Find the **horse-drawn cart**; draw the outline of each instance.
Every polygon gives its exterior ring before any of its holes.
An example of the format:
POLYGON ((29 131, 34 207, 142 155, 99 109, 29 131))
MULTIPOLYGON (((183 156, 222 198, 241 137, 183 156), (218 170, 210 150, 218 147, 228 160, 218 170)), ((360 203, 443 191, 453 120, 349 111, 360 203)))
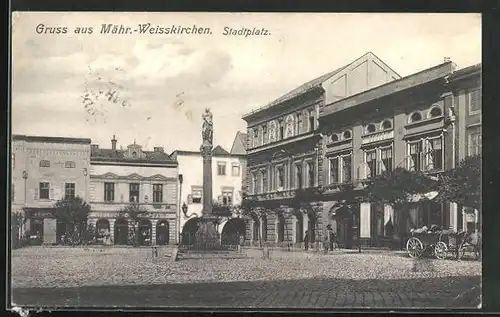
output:
POLYGON ((412 237, 408 240, 406 245, 409 256, 413 258, 418 258, 427 255, 433 255, 439 259, 445 259, 451 254, 456 258, 463 259, 466 254, 472 254, 475 260, 480 257, 481 245, 481 235, 475 232, 469 234, 463 231, 456 232, 452 230, 442 230, 433 228, 429 231, 426 227, 412 231, 412 237))

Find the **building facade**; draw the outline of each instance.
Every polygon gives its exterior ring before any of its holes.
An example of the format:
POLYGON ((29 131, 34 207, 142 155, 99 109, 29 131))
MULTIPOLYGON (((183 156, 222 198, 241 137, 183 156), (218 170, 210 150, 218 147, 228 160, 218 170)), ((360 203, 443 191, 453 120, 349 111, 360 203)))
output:
MULTIPOLYGON (((323 139, 319 129, 319 117, 321 109, 326 105, 372 88, 400 78, 401 77, 372 53, 368 53, 353 62, 304 84, 265 106, 242 117, 247 123, 247 163, 246 190, 251 198, 263 204, 261 208, 267 212, 260 212, 259 217, 252 219, 249 236, 252 241, 263 240, 272 244, 291 243, 298 244, 302 242, 306 229, 314 240, 320 240, 325 213, 291 213, 290 202, 298 189, 309 188, 317 188, 322 187, 324 170, 323 139)), ((321 209, 321 202, 310 202, 317 205, 321 209)))
POLYGON ((123 210, 132 204, 145 211, 136 224, 139 244, 144 245, 163 245, 176 243, 177 234, 176 215, 179 207, 177 198, 178 184, 178 163, 172 158, 160 147, 155 147, 153 151, 146 151, 139 145, 135 143, 128 145, 125 150, 117 150, 117 141, 114 136, 111 142, 111 148, 101 148, 97 145, 91 145, 90 168, 89 200, 93 210, 89 216, 89 222, 95 225, 98 240, 104 243, 110 243, 122 245, 131 243, 131 235, 134 229, 135 220, 123 214, 123 210))
MULTIPOLYGON (((192 237, 196 231, 198 218, 202 215, 203 203, 203 160, 200 152, 194 151, 186 151, 176 150, 171 154, 172 158, 179 163, 179 175, 181 181, 177 199, 180 206, 187 205, 187 211, 185 214, 179 209, 178 219, 181 236, 184 244, 189 244, 192 237)), ((231 154, 219 146, 213 148, 212 167, 212 183, 213 197, 219 204, 229 206, 236 206, 241 203, 245 162, 245 156, 241 154, 231 154)), ((235 214, 234 217, 229 219, 223 219, 218 226, 218 230, 221 235, 239 232, 245 234, 245 222, 235 214)))
MULTIPOLYGON (((339 188, 340 184, 352 182, 362 189, 364 182, 387 170, 392 170, 397 167, 421 171, 433 176, 455 167, 461 159, 468 155, 481 153, 481 125, 480 64, 456 72, 453 62, 446 62, 440 65, 327 105, 320 111, 320 124, 323 136, 323 187, 329 200, 323 206, 329 217, 324 221, 333 225, 341 243, 352 238, 352 221, 337 216, 332 208, 337 201, 345 199, 339 188)), ((363 203, 359 207, 359 232, 361 240, 366 244, 374 246, 383 245, 393 238, 394 228, 402 227, 404 232, 409 232, 410 228, 433 224, 458 230, 475 228, 479 217, 470 217, 462 208, 453 203, 437 203, 432 200, 438 193, 429 193, 426 200, 413 202, 410 212, 410 222, 403 224, 391 206, 363 203)))
POLYGON ((66 197, 73 197, 78 196, 87 201, 88 191, 90 163, 90 139, 78 138, 52 137, 12 135, 12 155, 11 159, 12 179, 11 197, 12 201, 12 212, 23 213, 27 220, 21 232, 35 241, 46 244, 56 244, 60 238, 59 225, 52 215, 54 205, 57 201, 66 197))

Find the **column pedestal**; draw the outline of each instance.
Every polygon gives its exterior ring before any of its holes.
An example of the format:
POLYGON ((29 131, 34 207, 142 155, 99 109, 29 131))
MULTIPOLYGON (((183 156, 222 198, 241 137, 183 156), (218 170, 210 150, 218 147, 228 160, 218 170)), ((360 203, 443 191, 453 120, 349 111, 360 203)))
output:
POLYGON ((201 217, 198 223, 198 229, 195 235, 195 248, 199 250, 204 250, 208 251, 213 250, 217 250, 221 249, 220 236, 217 230, 215 223, 216 219, 209 217, 201 217))

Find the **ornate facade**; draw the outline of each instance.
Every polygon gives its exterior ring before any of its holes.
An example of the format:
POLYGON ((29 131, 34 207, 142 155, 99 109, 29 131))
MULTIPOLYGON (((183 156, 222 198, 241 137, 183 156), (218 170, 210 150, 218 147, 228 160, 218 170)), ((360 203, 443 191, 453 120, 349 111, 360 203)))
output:
MULTIPOLYGON (((324 141, 318 128, 318 122, 320 111, 325 105, 399 78, 399 76, 372 53, 368 53, 353 62, 304 84, 265 106, 242 117, 248 123, 247 140, 247 164, 246 189, 250 196, 265 205, 271 212, 260 213, 260 220, 254 217, 250 231, 252 242, 261 238, 270 243, 301 243, 307 229, 317 241, 321 236, 324 213, 320 213, 313 218, 305 213, 296 213, 291 217, 282 217, 282 213, 275 211, 280 210, 287 214, 292 214, 289 202, 294 196, 297 189, 321 187, 323 183, 324 167, 324 157, 322 152, 324 141)), ((319 206, 320 202, 310 202, 319 206)), ((344 131, 342 136, 348 136, 344 131)))
POLYGON ((123 215, 122 210, 133 203, 141 209, 147 211, 137 223, 139 243, 144 245, 155 244, 163 245, 176 243, 177 237, 176 215, 179 207, 177 203, 178 177, 178 163, 173 159, 160 147, 155 147, 153 151, 146 151, 139 145, 134 143, 127 146, 126 150, 119 150, 115 147, 117 142, 113 136, 112 149, 102 149, 97 145, 92 145, 90 162, 91 162, 90 174, 89 201, 92 207, 92 212, 89 217, 89 223, 94 224, 98 233, 98 237, 103 243, 124 244, 130 243, 130 236, 133 229, 132 224, 134 220, 123 215))

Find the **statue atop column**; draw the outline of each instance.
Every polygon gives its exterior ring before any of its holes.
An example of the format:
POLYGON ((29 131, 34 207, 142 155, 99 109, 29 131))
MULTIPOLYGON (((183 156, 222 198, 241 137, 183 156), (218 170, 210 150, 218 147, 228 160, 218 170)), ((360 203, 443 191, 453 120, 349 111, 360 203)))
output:
POLYGON ((202 115, 203 120, 202 131, 202 136, 203 146, 213 145, 213 116, 210 110, 209 111, 208 107, 202 115))

